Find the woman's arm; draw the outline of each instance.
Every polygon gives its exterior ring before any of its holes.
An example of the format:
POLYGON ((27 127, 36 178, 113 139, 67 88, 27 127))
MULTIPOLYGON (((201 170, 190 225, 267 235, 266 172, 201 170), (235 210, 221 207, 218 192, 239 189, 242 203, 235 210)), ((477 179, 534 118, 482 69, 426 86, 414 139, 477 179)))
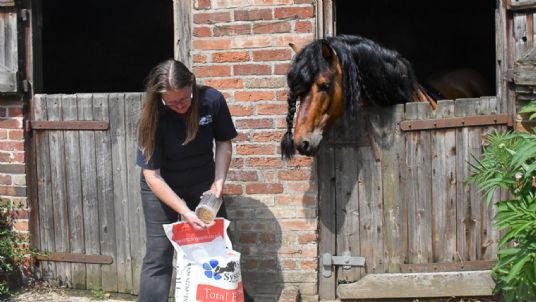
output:
POLYGON ((192 210, 190 210, 184 200, 181 199, 169 186, 161 176, 159 169, 155 170, 143 169, 143 174, 147 183, 155 195, 163 202, 179 214, 189 223, 195 228, 200 229, 208 226, 200 220, 195 214, 192 210))
POLYGON ((232 144, 231 139, 227 141, 215 141, 216 148, 215 149, 215 179, 211 189, 215 194, 218 199, 222 196, 224 184, 232 157, 232 144))

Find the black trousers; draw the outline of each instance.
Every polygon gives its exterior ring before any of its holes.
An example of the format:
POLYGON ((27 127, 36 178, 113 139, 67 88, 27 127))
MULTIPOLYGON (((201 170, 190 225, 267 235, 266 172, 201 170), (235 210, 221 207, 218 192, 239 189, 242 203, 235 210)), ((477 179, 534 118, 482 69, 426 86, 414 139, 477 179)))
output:
MULTIPOLYGON (((141 183, 141 196, 145 222, 146 226, 146 252, 143 262, 141 272, 138 302, 167 302, 170 288, 173 269, 172 261, 174 253, 174 249, 171 243, 165 234, 162 225, 176 222, 178 219, 178 214, 172 209, 158 199, 151 190, 142 176, 141 183)), ((201 194, 210 189, 212 182, 207 183, 203 183, 185 188, 172 188, 187 204, 190 209, 193 211, 199 202, 201 194)), ((217 216, 227 218, 225 206, 223 202, 217 216)), ((246 292, 245 294, 246 301, 253 301, 246 292)))

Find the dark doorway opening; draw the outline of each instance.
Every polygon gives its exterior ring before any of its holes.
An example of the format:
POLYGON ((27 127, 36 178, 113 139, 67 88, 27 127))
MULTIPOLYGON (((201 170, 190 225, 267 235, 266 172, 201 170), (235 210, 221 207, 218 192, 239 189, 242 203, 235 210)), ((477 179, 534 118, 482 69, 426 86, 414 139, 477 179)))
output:
POLYGON ((495 95, 496 78, 495 49, 495 1, 463 1, 459 0, 431 2, 422 0, 404 1, 377 0, 373 1, 348 1, 338 0, 336 4, 336 34, 350 34, 363 36, 378 42, 388 48, 396 50, 411 62, 419 79, 424 81, 435 74, 459 68, 470 68, 479 72, 487 79, 489 88, 489 95, 495 95))
POLYGON ((75 1, 57 0, 55 1, 42 1, 42 59, 43 91, 36 91, 42 93, 127 92, 143 91, 145 78, 152 67, 163 60, 173 57, 173 15, 172 0, 148 0, 128 1, 124 0, 104 1, 75 1))

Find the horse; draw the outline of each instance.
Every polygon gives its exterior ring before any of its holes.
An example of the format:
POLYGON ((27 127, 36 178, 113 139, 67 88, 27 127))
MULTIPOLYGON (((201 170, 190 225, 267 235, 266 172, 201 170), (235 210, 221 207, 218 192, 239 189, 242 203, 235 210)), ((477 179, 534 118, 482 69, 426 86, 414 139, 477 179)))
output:
POLYGON ((298 151, 302 155, 311 156, 315 155, 322 140, 324 131, 343 115, 345 110, 349 111, 352 117, 356 116, 359 108, 370 105, 387 106, 410 102, 429 102, 434 110, 438 99, 443 98, 440 84, 447 84, 437 79, 435 87, 436 93, 420 84, 409 61, 394 50, 388 49, 369 39, 359 36, 342 35, 313 41, 300 50, 290 42, 290 47, 296 52, 287 75, 288 95, 287 131, 281 141, 281 152, 283 157, 289 159, 298 151), (293 135, 293 122, 298 100, 300 104, 293 135))

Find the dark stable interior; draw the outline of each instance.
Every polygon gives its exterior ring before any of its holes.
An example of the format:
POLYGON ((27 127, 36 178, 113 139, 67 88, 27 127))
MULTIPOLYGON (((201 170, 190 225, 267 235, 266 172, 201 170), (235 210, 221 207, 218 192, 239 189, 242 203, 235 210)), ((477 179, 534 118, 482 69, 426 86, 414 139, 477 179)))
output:
POLYGON ((411 62, 418 77, 421 82, 436 74, 459 68, 471 68, 481 73, 487 80, 490 88, 488 95, 495 95, 496 80, 495 75, 495 1, 478 0, 474 1, 425 1, 421 0, 403 1, 382 0, 366 1, 356 1, 340 0, 335 2, 336 8, 336 34, 345 34, 360 35, 375 41, 388 48, 396 50, 411 62))
POLYGON ((43 1, 42 44, 43 91, 36 91, 40 93, 130 92, 143 91, 145 78, 152 67, 162 61, 173 57, 173 17, 172 0, 148 0, 128 1, 124 0, 104 1, 75 1, 57 0, 55 1, 43 1))

